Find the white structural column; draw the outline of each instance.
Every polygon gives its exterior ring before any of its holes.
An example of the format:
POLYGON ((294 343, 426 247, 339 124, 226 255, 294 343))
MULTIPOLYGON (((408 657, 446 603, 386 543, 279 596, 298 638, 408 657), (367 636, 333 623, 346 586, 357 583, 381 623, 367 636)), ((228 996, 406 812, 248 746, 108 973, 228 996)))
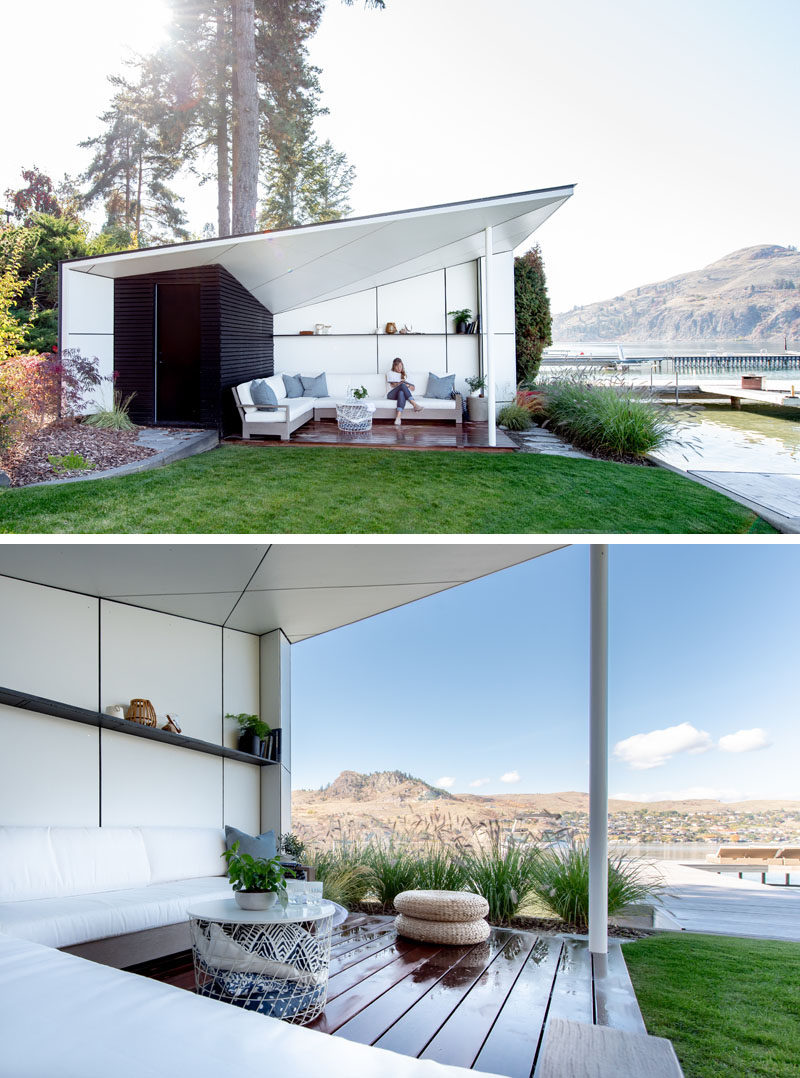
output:
POLYGON ((492 319, 491 315, 493 291, 492 272, 493 251, 492 246, 492 226, 486 226, 484 232, 485 241, 484 276, 484 289, 482 319, 485 344, 484 354, 485 358, 488 402, 488 434, 490 446, 496 446, 496 393, 493 346, 492 339, 492 319))
POLYGON ((589 858, 589 948, 594 960, 595 974, 606 972, 608 944, 608 737, 607 724, 608 702, 608 544, 593 544, 590 548, 590 703, 589 858))

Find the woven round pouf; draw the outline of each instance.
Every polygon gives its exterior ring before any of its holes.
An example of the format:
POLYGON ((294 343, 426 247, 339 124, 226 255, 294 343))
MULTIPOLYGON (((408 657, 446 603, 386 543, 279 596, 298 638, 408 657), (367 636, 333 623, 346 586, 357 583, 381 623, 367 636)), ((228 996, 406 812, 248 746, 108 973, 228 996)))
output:
POLYGON ((448 945, 470 945, 484 942, 490 935, 490 925, 483 919, 468 921, 450 921, 442 922, 419 919, 400 913, 395 920, 395 926, 399 935, 421 942, 427 942, 448 945))
POLYGON ((482 896, 464 892, 433 890, 412 890, 400 893, 394 900, 394 904, 399 913, 415 919, 438 922, 468 922, 482 919, 488 914, 489 904, 482 896))

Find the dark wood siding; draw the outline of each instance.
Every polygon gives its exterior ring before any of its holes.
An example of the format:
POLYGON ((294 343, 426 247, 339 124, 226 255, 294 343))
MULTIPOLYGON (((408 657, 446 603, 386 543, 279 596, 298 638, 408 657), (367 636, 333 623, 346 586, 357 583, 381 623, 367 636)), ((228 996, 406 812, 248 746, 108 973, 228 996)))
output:
POLYGON ((222 397, 222 420, 225 433, 241 432, 241 425, 234 405, 230 387, 255 377, 273 375, 274 369, 273 314, 223 268, 217 267, 219 271, 220 321, 220 386, 222 397))
POLYGON ((135 393, 131 408, 131 417, 138 423, 153 423, 157 418, 154 411, 155 297, 157 283, 199 284, 201 289, 201 344, 197 372, 201 387, 201 425, 234 431, 238 424, 229 387, 249 378, 273 374, 273 315, 222 267, 214 265, 117 279, 115 283, 114 328, 114 362, 118 389, 124 396, 135 393))

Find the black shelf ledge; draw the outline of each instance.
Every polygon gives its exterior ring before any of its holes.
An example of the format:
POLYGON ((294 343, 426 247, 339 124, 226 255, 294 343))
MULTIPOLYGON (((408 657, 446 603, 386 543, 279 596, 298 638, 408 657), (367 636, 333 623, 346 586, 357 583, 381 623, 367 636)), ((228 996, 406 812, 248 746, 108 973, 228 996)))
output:
POLYGON ((0 704, 6 705, 40 714, 48 715, 112 731, 161 742, 187 749, 260 766, 278 765, 279 760, 267 759, 224 746, 217 745, 184 735, 142 725, 126 719, 118 719, 101 712, 97 712, 45 698, 0 687, 0 704))

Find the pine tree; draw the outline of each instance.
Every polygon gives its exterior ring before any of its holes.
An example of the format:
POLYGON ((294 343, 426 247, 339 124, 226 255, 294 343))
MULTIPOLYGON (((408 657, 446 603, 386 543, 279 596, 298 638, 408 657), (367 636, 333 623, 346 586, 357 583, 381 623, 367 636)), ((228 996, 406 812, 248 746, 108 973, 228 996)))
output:
POLYGON ((550 302, 547 290, 545 273, 540 249, 538 245, 514 261, 515 293, 516 367, 518 383, 532 382, 538 373, 544 348, 552 343, 550 302))

